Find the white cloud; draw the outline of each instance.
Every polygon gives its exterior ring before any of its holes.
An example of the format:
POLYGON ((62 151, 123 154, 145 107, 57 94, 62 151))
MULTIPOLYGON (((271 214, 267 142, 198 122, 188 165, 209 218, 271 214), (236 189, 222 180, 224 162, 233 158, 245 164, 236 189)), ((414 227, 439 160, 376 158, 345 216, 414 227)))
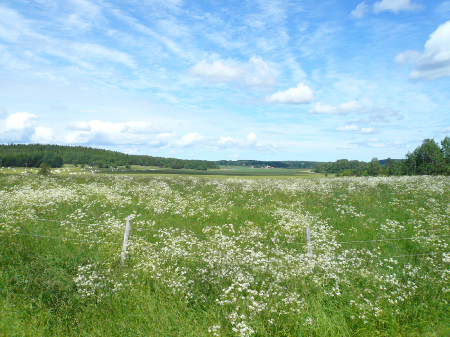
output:
POLYGON ((36 127, 35 130, 34 134, 32 135, 30 139, 32 142, 43 143, 50 143, 53 137, 53 132, 52 128, 44 127, 36 127))
POLYGON ((350 131, 354 132, 355 131, 360 131, 360 128, 355 125, 345 125, 347 126, 339 127, 335 130, 339 131, 343 131, 345 132, 350 131))
POLYGON ((340 104, 339 107, 340 110, 346 112, 353 112, 360 111, 364 108, 363 104, 357 101, 353 100, 345 103, 340 104))
POLYGON ((450 126, 448 126, 440 130, 441 133, 450 133, 450 126))
POLYGON ((91 129, 91 128, 88 122, 84 121, 73 121, 75 122, 71 122, 67 125, 67 129, 69 130, 80 131, 90 131, 91 129))
POLYGON ((238 139, 230 137, 222 137, 218 140, 211 143, 218 148, 233 148, 241 150, 241 149, 254 150, 261 152, 271 152, 277 147, 277 143, 263 143, 258 141, 258 137, 254 132, 250 132, 246 138, 238 138, 238 139))
MULTIPOLYGON (((372 8, 373 12, 377 14, 383 11, 390 11, 395 13, 399 13, 401 11, 410 11, 422 9, 421 5, 410 0, 383 0, 374 3, 372 8)), ((351 12, 349 16, 355 18, 359 19, 364 17, 370 11, 370 7, 366 2, 362 2, 351 12)))
POLYGON ((26 28, 25 26, 25 22, 21 16, 17 12, 6 7, 0 6, 0 16, 3 20, 0 20, 0 39, 10 42, 15 42, 18 38, 23 32, 26 28))
POLYGON ((86 30, 92 26, 87 22, 82 20, 79 16, 79 15, 72 13, 65 19, 65 25, 69 27, 73 27, 79 30, 79 31, 86 30))
POLYGON ((296 88, 290 88, 285 91, 279 91, 271 95, 267 100, 268 103, 296 104, 308 103, 314 100, 313 90, 302 82, 298 84, 296 88))
POLYGON ((141 122, 131 121, 126 123, 126 127, 124 130, 124 132, 135 134, 140 134, 159 133, 166 132, 169 131, 165 128, 158 126, 153 125, 152 123, 146 122, 141 122))
POLYGON ((365 16, 365 14, 367 14, 369 10, 369 6, 364 2, 361 2, 350 14, 350 16, 356 18, 361 18, 365 16))
POLYGON ((250 132, 247 137, 248 144, 251 145, 255 145, 257 143, 258 139, 256 135, 252 132, 250 132))
POLYGON ((220 147, 233 147, 237 145, 238 143, 238 141, 231 137, 221 137, 217 144, 220 147))
POLYGON ((375 3, 374 4, 373 9, 374 13, 378 13, 384 11, 390 11, 396 13, 400 12, 401 11, 410 11, 417 10, 422 8, 422 6, 409 0, 383 0, 375 3))
POLYGON ((276 80, 271 70, 264 60, 259 56, 250 57, 249 63, 241 64, 234 66, 225 64, 224 61, 219 60, 209 63, 204 60, 191 67, 190 71, 189 71, 192 76, 198 77, 208 83, 220 83, 235 82, 247 87, 265 88, 275 86, 276 80))
POLYGON ((101 45, 88 43, 74 43, 69 46, 75 54, 75 55, 94 58, 101 58, 108 59, 114 62, 121 63, 127 66, 132 68, 136 68, 135 62, 132 57, 128 54, 124 52, 109 49, 101 45))
POLYGON ((375 131, 376 130, 372 127, 367 127, 369 128, 361 128, 361 133, 374 133, 375 131))
POLYGON ((30 114, 26 112, 20 112, 12 114, 6 119, 5 124, 5 130, 3 130, 7 132, 10 131, 23 131, 26 129, 33 127, 36 121, 37 116, 33 114, 30 114))
POLYGON ((167 140, 171 138, 174 138, 176 135, 175 131, 170 133, 167 132, 161 133, 157 135, 157 138, 163 140, 167 140))
POLYGON ((91 18, 100 14, 100 8, 96 5, 95 5, 88 1, 84 0, 70 0, 70 2, 74 4, 77 8, 77 10, 83 13, 84 14, 88 14, 91 18))
POLYGON ((102 145, 109 144, 150 144, 155 138, 154 134, 160 133, 155 137, 159 139, 156 143, 161 144, 167 144, 167 139, 171 134, 163 132, 169 131, 168 128, 158 126, 145 121, 131 121, 124 123, 118 123, 106 122, 99 120, 93 120, 88 122, 82 121, 71 122, 66 128, 74 132, 71 132, 65 136, 65 143, 102 145))
POLYGON ((182 140, 177 141, 177 144, 184 147, 193 145, 194 144, 204 139, 204 137, 197 132, 193 132, 195 133, 189 133, 185 135, 180 139, 182 140))
POLYGON ((409 78, 415 80, 432 80, 441 77, 446 77, 450 76, 450 21, 447 22, 439 26, 430 36, 429 40, 425 43, 424 52, 420 53, 409 50, 396 56, 395 60, 400 63, 412 63, 416 65, 413 71, 409 74, 409 78))
POLYGON ((242 70, 238 67, 231 67, 224 64, 220 61, 215 61, 211 64, 207 63, 208 62, 204 60, 194 65, 190 70, 191 75, 200 77, 205 80, 216 83, 225 82, 230 82, 239 79, 242 75, 242 70))
POLYGON ((339 127, 335 130, 345 132, 354 132, 364 134, 371 134, 376 132, 374 128, 372 127, 364 128, 360 128, 357 126, 353 124, 354 125, 348 125, 341 127, 339 127))
POLYGON ((309 113, 322 114, 347 114, 351 112, 355 112, 360 111, 364 108, 363 104, 357 101, 348 101, 350 102, 343 103, 341 104, 337 107, 321 103, 321 102, 316 103, 314 108, 310 110, 309 109, 309 113))

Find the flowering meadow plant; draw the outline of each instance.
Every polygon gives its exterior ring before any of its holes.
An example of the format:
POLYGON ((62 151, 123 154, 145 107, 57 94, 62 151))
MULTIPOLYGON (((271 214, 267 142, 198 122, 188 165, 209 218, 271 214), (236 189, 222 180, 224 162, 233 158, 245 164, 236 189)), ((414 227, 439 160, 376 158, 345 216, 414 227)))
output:
MULTIPOLYGON (((257 180, 230 178, 225 180, 193 177, 66 176, 10 176, 0 177, 0 237, 9 243, 9 254, 18 254, 26 239, 33 252, 39 251, 46 256, 65 256, 67 283, 73 288, 71 300, 78 308, 63 325, 55 323, 51 328, 70 334, 109 334, 138 330, 147 335, 163 335, 164 327, 158 327, 157 319, 167 322, 167 317, 186 317, 167 334, 213 336, 386 335, 444 335, 449 331, 450 291, 450 179, 446 177, 384 177, 368 178, 257 180), (127 215, 133 216, 125 266, 119 267, 121 245, 127 215), (115 318, 94 332, 92 323, 103 319, 99 315, 106 307, 116 309, 115 318), (305 236, 305 228, 310 228, 312 254, 309 254, 305 236), (148 303, 159 298, 159 310, 151 310, 148 303), (124 301, 134 304, 123 312, 119 309, 124 301), (153 325, 146 324, 153 314, 153 325), (67 268, 68 260, 77 264, 67 268)), ((61 322, 60 312, 40 302, 38 293, 33 299, 50 311, 55 322, 61 322)), ((3 281, 10 294, 15 292, 12 281, 3 281)), ((4 251, 5 263, 11 266, 13 259, 4 251)), ((20 320, 12 311, 5 316, 20 320)), ((3 303, 9 303, 3 292, 3 303)))

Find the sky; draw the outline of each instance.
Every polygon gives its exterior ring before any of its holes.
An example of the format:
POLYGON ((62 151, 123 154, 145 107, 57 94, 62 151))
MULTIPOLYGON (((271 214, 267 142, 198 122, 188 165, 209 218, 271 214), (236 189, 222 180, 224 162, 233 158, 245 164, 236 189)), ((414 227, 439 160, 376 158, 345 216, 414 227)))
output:
POLYGON ((88 146, 135 154, 188 159, 220 160, 225 159, 332 161, 340 159, 369 161, 373 158, 402 158, 429 137, 439 141, 450 134, 450 1, 434 0, 324 1, 310 0, 191 1, 177 0, 0 0, 0 143, 33 143, 88 146))

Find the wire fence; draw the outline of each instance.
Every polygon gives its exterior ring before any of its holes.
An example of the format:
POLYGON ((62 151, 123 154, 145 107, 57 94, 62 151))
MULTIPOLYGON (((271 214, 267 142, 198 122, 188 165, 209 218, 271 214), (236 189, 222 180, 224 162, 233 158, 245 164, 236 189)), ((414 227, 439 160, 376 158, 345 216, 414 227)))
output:
MULTIPOLYGON (((17 232, 12 232, 10 236, 18 235, 46 239, 54 239, 66 241, 71 241, 92 244, 103 244, 122 245, 124 243, 99 240, 95 241, 86 239, 72 238, 61 236, 55 236, 17 232)), ((405 240, 425 240, 450 237, 450 235, 434 235, 430 236, 419 236, 403 238, 390 238, 366 240, 340 241, 333 241, 334 243, 339 244, 367 243, 384 242, 391 242, 405 240)), ((49 219, 38 218, 22 217, 11 215, 7 215, 7 217, 19 220, 38 221, 51 222, 65 224, 70 224, 102 227, 111 228, 111 225, 99 223, 94 223, 74 221, 49 219)), ((443 254, 450 254, 450 252, 430 252, 426 253, 389 256, 384 257, 374 256, 370 257, 373 259, 383 259, 398 258, 422 256, 429 256, 443 254)), ((170 228, 153 229, 149 228, 132 227, 132 229, 140 232, 147 231, 156 232, 160 234, 164 234, 163 231, 170 228)), ((210 238, 215 238, 211 235, 191 233, 186 233, 186 234, 199 237, 210 238)), ((283 244, 307 245, 307 242, 294 242, 284 241, 283 244)), ((256 242, 269 242, 274 243, 278 240, 272 239, 265 240, 263 239, 257 239, 256 242)), ((142 246, 139 248, 149 248, 156 249, 154 245, 142 246)), ((223 235, 221 237, 227 237, 231 239, 236 239, 236 237, 223 235)), ((160 246, 159 249, 163 249, 160 246)))

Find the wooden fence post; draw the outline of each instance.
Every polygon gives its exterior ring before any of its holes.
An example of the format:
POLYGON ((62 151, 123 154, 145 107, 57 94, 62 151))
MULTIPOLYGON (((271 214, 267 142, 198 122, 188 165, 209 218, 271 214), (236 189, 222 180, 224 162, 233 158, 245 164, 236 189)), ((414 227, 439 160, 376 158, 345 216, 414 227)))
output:
POLYGON ((312 256, 312 250, 310 234, 310 228, 308 227, 306 227, 306 236, 308 252, 308 255, 312 256))
POLYGON ((124 239, 123 244, 121 256, 121 262, 120 266, 123 267, 126 257, 126 253, 128 241, 129 234, 131 227, 130 222, 131 218, 129 215, 126 219, 126 226, 124 235, 124 239))

